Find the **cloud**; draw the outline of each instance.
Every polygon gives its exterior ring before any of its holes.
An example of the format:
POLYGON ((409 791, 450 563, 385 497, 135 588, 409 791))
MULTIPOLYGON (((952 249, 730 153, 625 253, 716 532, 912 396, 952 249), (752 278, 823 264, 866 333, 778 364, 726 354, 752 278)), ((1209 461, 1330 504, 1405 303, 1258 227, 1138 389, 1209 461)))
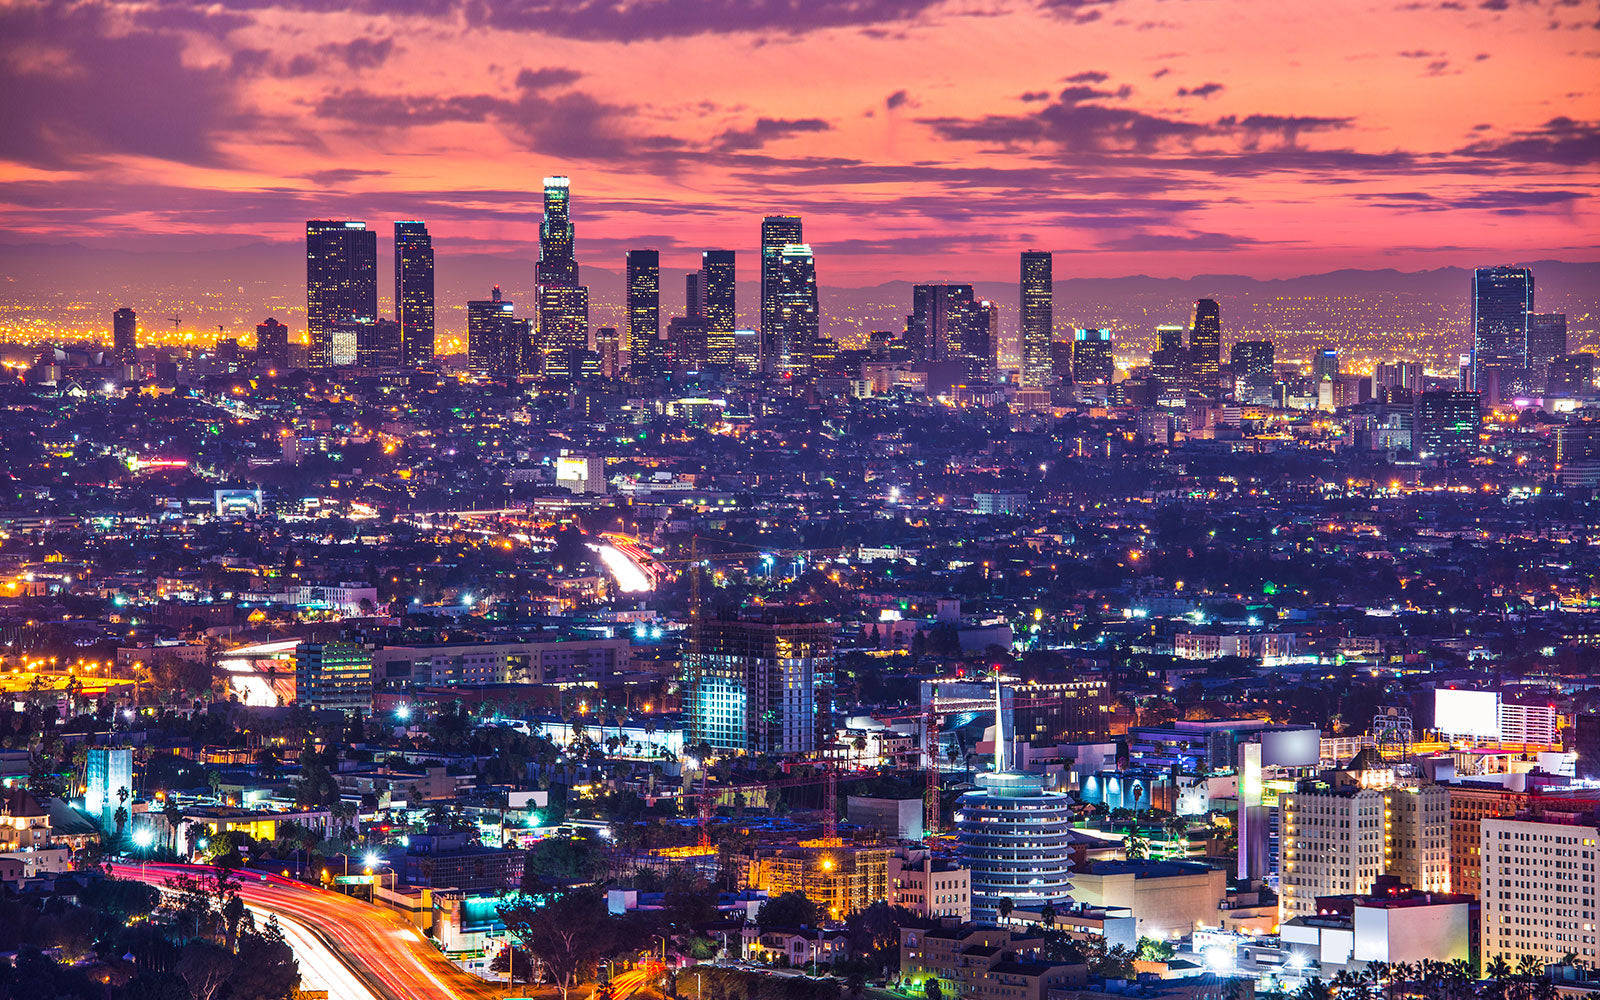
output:
POLYGON ((896 91, 888 96, 884 101, 886 110, 894 110, 907 104, 910 100, 909 92, 904 89, 896 91))
POLYGON ((328 43, 319 47, 319 52, 342 63, 348 68, 354 70, 363 70, 376 68, 388 60, 395 50, 394 38, 384 38, 358 37, 348 42, 340 43, 328 43))
POLYGON ((713 143, 714 148, 725 151, 756 149, 764 146, 768 143, 803 134, 827 131, 832 126, 820 119, 785 119, 759 118, 751 127, 744 129, 729 129, 720 134, 713 143))
POLYGON ((1084 70, 1063 78, 1063 82, 1078 84, 1097 84, 1102 83, 1109 79, 1109 74, 1103 71, 1095 70, 1084 70))
POLYGON ((1215 82, 1207 82, 1195 87, 1180 87, 1176 93, 1181 97, 1194 97, 1206 99, 1225 89, 1223 84, 1215 82))
POLYGON ((1140 252, 1149 251, 1229 251, 1259 247, 1269 243, 1241 234, 1235 234, 1193 231, 1181 233, 1142 231, 1120 236, 1110 237, 1100 242, 1100 250, 1140 252))
POLYGON ((1499 160, 1523 165, 1544 164, 1567 167, 1578 167, 1600 162, 1600 122, 1579 121, 1566 116, 1557 116, 1535 129, 1517 132, 1504 139, 1480 141, 1458 150, 1457 155, 1475 158, 1499 160))
POLYGON ((305 175, 306 179, 319 186, 325 187, 340 186, 356 180, 368 177, 385 176, 390 172, 386 170, 347 168, 337 168, 312 172, 305 175))
POLYGON ((762 32, 800 35, 827 28, 873 26, 912 20, 924 14, 941 0, 634 0, 626 4, 611 0, 471 0, 464 7, 470 23, 501 29, 531 31, 574 39, 634 42, 701 35, 762 32))
POLYGON ((1103 16, 1102 8, 1118 1, 1116 0, 1041 0, 1040 9, 1053 16, 1079 24, 1085 24, 1097 21, 1103 16))
POLYGON ((1582 192, 1566 190, 1541 189, 1529 190, 1507 189, 1463 194, 1437 194, 1413 191, 1367 193, 1356 195, 1358 199, 1377 206, 1399 211, 1430 212, 1478 210, 1506 216, 1520 216, 1538 212, 1568 212, 1576 203, 1591 196, 1582 192))

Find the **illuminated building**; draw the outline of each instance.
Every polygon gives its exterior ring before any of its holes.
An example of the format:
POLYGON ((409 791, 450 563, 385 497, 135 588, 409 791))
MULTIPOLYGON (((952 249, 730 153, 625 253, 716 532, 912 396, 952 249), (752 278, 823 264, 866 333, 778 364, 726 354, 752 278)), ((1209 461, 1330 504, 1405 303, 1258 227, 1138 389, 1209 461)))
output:
POLYGON ((513 316, 514 304, 502 298, 500 287, 494 286, 489 300, 468 301, 468 370, 475 374, 493 377, 513 378, 522 372, 522 335, 526 326, 513 316))
POLYGON ((965 926, 928 929, 910 926, 901 929, 900 962, 902 985, 908 995, 936 995, 925 984, 938 981, 937 995, 960 1000, 1044 1000, 1087 985, 1087 966, 1080 960, 1074 964, 1061 964, 1046 958, 1046 936, 1015 933, 1008 929, 965 926))
POLYGON ((1552 362, 1548 369, 1547 384, 1547 395, 1582 396, 1593 392, 1596 355, 1581 352, 1567 355, 1552 362))
MULTIPOLYGON (((965 923, 971 919, 971 871, 935 857, 928 849, 901 847, 888 860, 890 904, 908 909, 925 918, 952 917, 965 923)), ((921 803, 917 802, 916 825, 921 826, 921 803)))
POLYGON ((751 859, 747 882, 749 887, 766 891, 773 897, 789 892, 798 892, 806 896, 827 919, 836 920, 889 898, 890 891, 889 868, 892 849, 881 846, 844 844, 822 841, 802 841, 796 845, 773 848, 756 848, 751 859))
MULTIPOLYGON (((1281 849, 1279 903, 1279 922, 1316 914, 1316 896, 1369 893, 1377 876, 1392 875, 1422 891, 1441 892, 1450 890, 1450 819, 1449 790, 1441 786, 1411 787, 1350 786, 1317 788, 1305 782, 1299 790, 1282 795, 1279 800, 1281 849)), ((1364 766, 1372 751, 1363 751, 1347 770, 1362 781, 1393 772, 1364 766)))
MULTIPOLYGON (((582 286, 543 286, 538 289, 537 367, 548 378, 566 380, 578 377, 579 370, 574 358, 588 348, 589 326, 589 288, 582 286)), ((523 371, 532 371, 535 366, 525 362, 523 371)))
POLYGON ((1320 382, 1326 380, 1337 380, 1340 374, 1340 360, 1336 349, 1328 348, 1318 352, 1312 359, 1312 378, 1314 382, 1320 382))
POLYGON ((768 359, 776 373, 796 378, 810 377, 824 348, 820 336, 820 316, 814 256, 809 245, 795 243, 783 245, 778 257, 774 294, 776 329, 776 353, 768 359))
POLYGON ((540 287, 572 287, 579 285, 579 270, 574 254, 574 242, 575 228, 570 219, 570 181, 562 175, 544 178, 543 215, 540 227, 540 241, 541 255, 536 267, 536 285, 540 287))
POLYGON ((308 220, 306 226, 309 363, 314 369, 355 363, 355 344, 353 338, 336 338, 336 326, 354 322, 375 321, 377 316, 376 233, 367 229, 364 222, 339 220, 308 220))
MULTIPOLYGON (((131 803, 133 790, 132 749, 125 747, 92 747, 87 750, 85 765, 85 811, 106 829, 114 829, 116 809, 131 803), (129 794, 125 802, 121 793, 124 789, 129 794)), ((128 827, 132 820, 130 807, 128 827)))
POLYGON ((629 366, 636 376, 649 378, 665 375, 665 347, 660 338, 660 279, 659 252, 655 250, 631 250, 626 255, 627 319, 629 338, 629 366))
POLYGON ((433 365, 435 354, 434 251, 426 225, 419 221, 395 221, 394 228, 395 313, 400 330, 399 365, 413 370, 433 365))
POLYGON ((905 342, 914 359, 935 362, 950 361, 959 365, 962 376, 968 380, 986 380, 991 362, 991 312, 985 304, 974 300, 972 286, 965 284, 917 285, 913 287, 912 312, 907 321, 905 342))
POLYGON ((256 357, 258 362, 285 366, 288 362, 288 328, 274 318, 270 317, 256 327, 256 357))
POLYGON ((1075 329, 1071 346, 1071 374, 1073 382, 1110 385, 1114 377, 1113 337, 1108 329, 1075 329))
POLYGON ((366 368, 395 368, 400 366, 403 348, 401 323, 387 318, 380 318, 373 322, 356 324, 356 343, 357 365, 366 368))
POLYGON ((1479 786, 1456 784, 1449 787, 1451 891, 1477 896, 1481 893, 1481 823, 1487 819, 1516 815, 1527 803, 1529 794, 1497 786, 1479 786))
POLYGON ((1125 909, 1133 916, 1138 936, 1162 939, 1186 936, 1202 924, 1215 924, 1227 894, 1228 873, 1205 863, 1179 860, 1114 859, 1083 863, 1071 876, 1071 894, 1075 904, 1096 908, 1125 909))
POLYGON ((1534 304, 1534 278, 1530 269, 1510 267, 1488 267, 1475 269, 1472 280, 1472 328, 1473 334, 1472 385, 1491 407, 1523 391, 1528 364, 1529 317, 1534 304))
POLYGON ((1215 388, 1219 372, 1221 344, 1220 310, 1217 301, 1210 299, 1198 299, 1195 304, 1191 320, 1189 335, 1188 360, 1191 379, 1198 388, 1208 392, 1215 388))
POLYGON ((700 371, 705 369, 707 362, 707 351, 709 336, 709 325, 707 320, 699 316, 673 317, 668 324, 665 341, 668 366, 676 371, 700 371))
POLYGON ((297 704, 306 708, 346 711, 366 711, 370 708, 372 685, 372 654, 363 647, 343 642, 301 643, 294 651, 297 704))
POLYGON ((782 270, 784 247, 803 243, 802 219, 791 216, 768 216, 762 221, 760 236, 761 255, 760 264, 760 328, 761 354, 768 371, 779 371, 780 358, 787 362, 787 353, 781 341, 783 320, 780 296, 783 286, 782 270))
POLYGON ((1163 387, 1185 387, 1189 384, 1190 367, 1188 355, 1183 345, 1183 327, 1175 325, 1161 325, 1156 328, 1156 347, 1150 357, 1150 375, 1163 387))
POLYGON ((1413 421, 1414 449, 1420 457, 1444 459, 1459 458, 1477 450, 1480 430, 1479 393, 1475 391, 1437 390, 1416 395, 1413 421))
POLYGON ((135 311, 128 307, 122 307, 113 312, 113 338, 112 355, 118 362, 131 363, 136 359, 137 337, 137 320, 135 311))
POLYGON ((1538 313, 1529 315, 1528 326, 1528 389, 1542 392, 1547 388, 1549 368, 1556 360, 1567 356, 1568 331, 1566 314, 1557 313, 1538 313))
POLYGON ((701 308, 698 314, 707 322, 704 365, 716 370, 727 370, 733 368, 735 351, 734 336, 736 327, 735 252, 730 250, 708 250, 703 252, 700 279, 701 308))
POLYGON ((714 751, 736 753, 806 753, 815 749, 818 713, 818 688, 831 678, 834 625, 806 619, 789 609, 774 609, 757 616, 710 618, 694 626, 689 649, 684 653, 685 696, 689 743, 706 742, 714 751))
POLYGON ((1235 342, 1232 346, 1230 356, 1230 365, 1235 376, 1256 375, 1272 376, 1274 372, 1275 356, 1275 347, 1271 340, 1248 340, 1235 342))
POLYGON ((960 864, 971 871, 972 911, 974 919, 992 924, 998 922, 1001 899, 1009 899, 1017 909, 1035 910, 1048 903, 1068 906, 1072 860, 1071 845, 1072 797, 1043 789, 1043 776, 1006 770, 1009 739, 998 684, 995 695, 995 771, 974 776, 979 789, 962 794, 954 818, 960 864))
POLYGON ((620 333, 617 327, 601 327, 596 330, 595 337, 596 350, 598 355, 601 375, 607 378, 617 377, 621 371, 620 354, 620 333))
MULTIPOLYGON (((1051 379, 1051 365, 1050 349, 1053 329, 1053 255, 1047 251, 1028 250, 1021 253, 1020 299, 1021 385, 1026 388, 1042 388, 1051 379)), ((998 340, 998 328, 990 332, 998 340)))
POLYGON ((1527 955, 1543 964, 1564 962, 1571 956, 1590 966, 1597 958, 1597 926, 1600 922, 1600 898, 1596 894, 1596 872, 1600 867, 1600 836, 1593 807, 1574 804, 1572 813, 1554 806, 1543 807, 1541 817, 1489 818, 1481 822, 1480 956, 1485 967, 1501 958, 1514 966, 1527 955))

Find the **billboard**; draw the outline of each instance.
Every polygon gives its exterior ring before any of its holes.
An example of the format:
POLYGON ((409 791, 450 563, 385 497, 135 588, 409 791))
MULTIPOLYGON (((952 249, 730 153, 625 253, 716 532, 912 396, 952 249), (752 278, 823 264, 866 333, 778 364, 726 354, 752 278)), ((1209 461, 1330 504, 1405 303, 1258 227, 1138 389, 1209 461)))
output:
POLYGON ((1435 689, 1434 729, 1442 734, 1453 737, 1464 737, 1496 740, 1500 738, 1499 703, 1501 698, 1497 692, 1444 689, 1435 689))
POLYGON ((1262 762, 1263 766, 1288 767, 1313 767, 1319 765, 1321 736, 1320 730, 1316 728, 1306 728, 1293 730, 1266 730, 1261 733, 1260 740, 1262 747, 1262 762))

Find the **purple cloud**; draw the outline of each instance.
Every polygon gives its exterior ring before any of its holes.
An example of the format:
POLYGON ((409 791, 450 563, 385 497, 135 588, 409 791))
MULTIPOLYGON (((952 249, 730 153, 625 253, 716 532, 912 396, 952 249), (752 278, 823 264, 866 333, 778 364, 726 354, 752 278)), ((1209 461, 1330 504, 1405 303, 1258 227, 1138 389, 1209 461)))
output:
POLYGON ((744 129, 729 129, 720 134, 713 143, 714 148, 725 151, 757 149, 771 142, 803 134, 827 131, 831 126, 823 119, 785 119, 759 118, 751 127, 744 129))

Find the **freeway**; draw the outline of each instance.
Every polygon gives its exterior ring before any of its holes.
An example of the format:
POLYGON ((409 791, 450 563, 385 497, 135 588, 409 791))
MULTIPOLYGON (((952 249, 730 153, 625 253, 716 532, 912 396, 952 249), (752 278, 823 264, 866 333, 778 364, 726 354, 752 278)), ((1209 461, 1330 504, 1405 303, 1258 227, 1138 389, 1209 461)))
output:
MULTIPOLYGON (((347 997, 351 1000, 487 1000, 500 996, 502 991, 454 966, 412 926, 389 911, 337 893, 268 874, 241 872, 240 899, 255 912, 278 915, 299 958, 304 947, 315 979, 323 980, 333 997, 347 997), (317 954, 300 935, 307 934, 335 956, 343 972, 317 954)), ((183 875, 199 876, 210 872, 207 866, 162 864, 110 864, 112 875, 165 887, 183 875)))

